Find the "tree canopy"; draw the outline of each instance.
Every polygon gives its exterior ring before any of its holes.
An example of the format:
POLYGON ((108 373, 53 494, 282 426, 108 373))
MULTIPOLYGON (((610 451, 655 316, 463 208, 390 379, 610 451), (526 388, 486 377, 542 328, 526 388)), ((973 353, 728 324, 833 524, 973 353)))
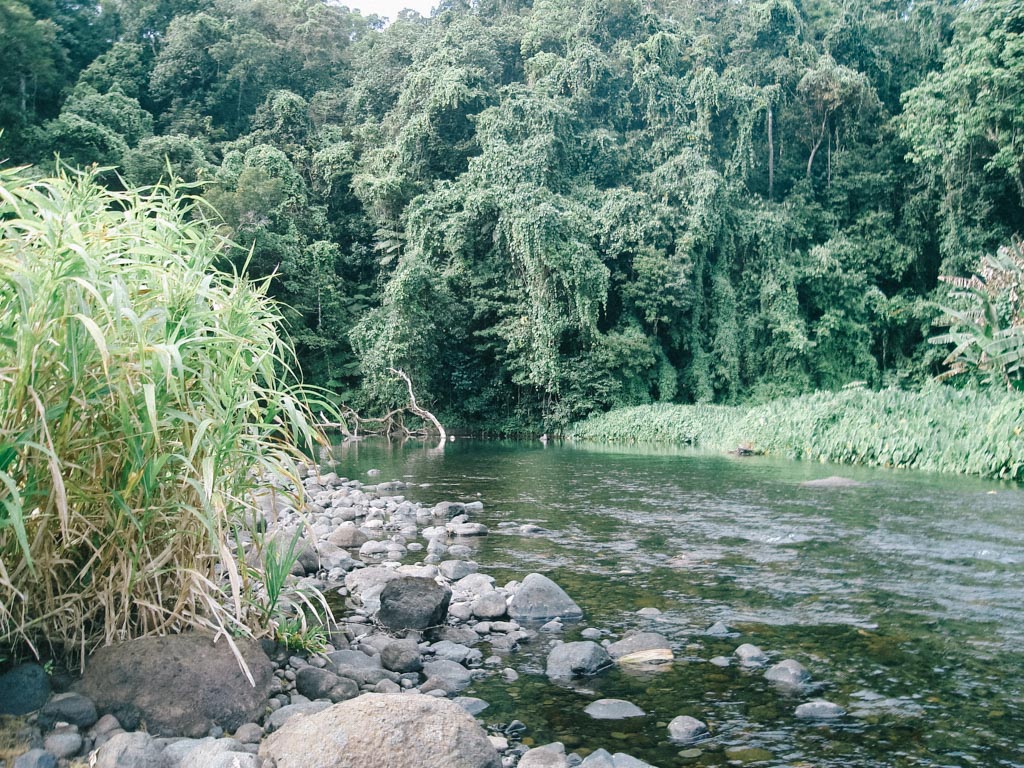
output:
POLYGON ((608 407, 662 402, 740 402, 850 384, 916 384, 937 374, 947 351, 928 344, 944 274, 966 276, 1024 226, 1024 11, 1012 0, 968 4, 955 0, 500 0, 441 4, 431 18, 405 13, 389 25, 325 0, 156 0, 110 3, 1 0, 0 48, 21 52, 0 76, 0 157, 46 165, 57 152, 67 163, 113 165, 107 184, 153 184, 169 172, 198 185, 234 240, 247 246, 232 257, 285 303, 305 376, 356 407, 405 400, 404 387, 388 370, 408 372, 421 402, 463 428, 504 431, 557 426, 608 407))

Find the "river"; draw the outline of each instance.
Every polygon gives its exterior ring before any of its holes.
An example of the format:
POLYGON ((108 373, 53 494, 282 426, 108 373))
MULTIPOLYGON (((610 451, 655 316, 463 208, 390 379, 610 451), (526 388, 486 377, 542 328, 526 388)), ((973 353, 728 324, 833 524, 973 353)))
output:
POLYGON ((581 754, 599 747, 630 754, 660 767, 746 765, 806 767, 1024 766, 1024 491, 1015 486, 966 478, 706 454, 688 450, 456 440, 441 451, 412 442, 401 445, 372 441, 337 447, 337 473, 368 482, 367 470, 380 469, 379 480, 402 479, 417 486, 402 493, 413 501, 481 500, 485 510, 474 518, 490 526, 491 534, 474 542, 481 569, 503 583, 537 570, 555 579, 583 608, 586 618, 563 635, 573 641, 587 627, 603 630, 612 641, 630 629, 660 632, 671 640, 678 660, 657 673, 638 674, 615 669, 571 687, 553 685, 542 673, 549 640, 543 636, 506 660, 521 676, 512 684, 490 676, 466 692, 491 702, 481 717, 487 723, 525 722, 528 744, 561 741, 581 754), (714 657, 729 656, 740 643, 755 643, 775 661, 794 657, 810 670, 817 688, 799 695, 782 693, 762 678, 763 671, 708 663, 714 657), (618 721, 593 720, 582 711, 592 698, 624 698, 645 710, 646 716, 618 721), (713 736, 695 746, 670 744, 665 724, 679 714, 706 720, 713 736), (827 724, 798 720, 793 709, 810 698, 824 698, 844 706, 848 715, 827 724), (838 474, 860 484, 849 488, 807 488, 801 482, 838 474), (709 637, 703 630, 719 620, 734 630, 730 637, 709 637), (636 615, 643 606, 662 610, 654 619, 636 615), (516 524, 541 526, 543 533, 522 534, 516 524))

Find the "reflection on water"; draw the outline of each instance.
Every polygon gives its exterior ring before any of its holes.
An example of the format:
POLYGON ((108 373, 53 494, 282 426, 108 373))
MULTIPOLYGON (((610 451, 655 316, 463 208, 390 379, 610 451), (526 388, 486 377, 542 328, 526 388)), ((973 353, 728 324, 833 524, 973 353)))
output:
POLYGON ((1024 766, 1024 621, 1024 492, 1014 486, 961 478, 704 454, 693 451, 458 440, 440 451, 433 446, 363 442, 337 448, 338 473, 363 480, 368 469, 381 469, 380 479, 403 479, 422 486, 405 492, 413 500, 479 499, 486 505, 479 519, 492 528, 476 557, 501 583, 535 570, 552 575, 586 611, 585 623, 565 634, 572 641, 586 625, 618 634, 632 628, 659 631, 672 641, 679 661, 655 675, 613 670, 572 689, 551 685, 542 674, 547 638, 507 658, 521 678, 511 685, 494 676, 476 684, 473 694, 492 702, 482 717, 489 722, 525 721, 536 744, 557 740, 582 753, 597 748, 627 752, 658 766, 753 764, 771 766, 1024 766), (812 694, 840 703, 850 714, 828 725, 797 721, 792 710, 809 697, 780 694, 756 672, 707 663, 744 642, 756 643, 775 660, 792 656, 809 668, 819 688, 812 694), (688 748, 668 743, 665 723, 683 713, 709 723, 713 738, 688 748), (591 720, 582 709, 599 696, 629 699, 648 715, 615 722, 591 720), (802 488, 800 482, 834 474, 853 478, 860 486, 835 489, 802 488), (702 631, 716 620, 735 628, 735 637, 712 638, 702 631), (545 531, 524 535, 500 522, 534 523, 545 531), (634 612, 649 605, 665 612, 656 620, 639 618, 634 612))

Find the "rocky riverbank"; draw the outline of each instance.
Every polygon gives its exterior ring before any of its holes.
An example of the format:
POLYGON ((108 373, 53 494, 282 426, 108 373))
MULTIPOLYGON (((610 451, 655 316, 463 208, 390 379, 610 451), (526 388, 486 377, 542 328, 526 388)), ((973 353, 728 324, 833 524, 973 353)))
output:
MULTIPOLYGON (((564 625, 583 619, 583 611, 563 589, 540 573, 524 574, 522 579, 499 585, 473 559, 473 542, 489 532, 475 517, 482 503, 444 502, 431 507, 404 498, 407 487, 399 481, 370 485, 329 474, 304 479, 309 506, 300 513, 269 496, 263 502, 267 534, 287 540, 302 531, 293 586, 318 590, 338 601, 323 654, 302 654, 273 643, 235 641, 256 685, 250 685, 225 641, 194 635, 148 638, 101 650, 89 661, 85 676, 60 693, 50 693, 48 675, 37 665, 25 665, 0 678, 0 711, 16 716, 7 718, 6 768, 49 768, 87 765, 102 768, 241 768, 307 766, 375 768, 569 768, 636 768, 648 765, 626 754, 584 749, 569 754, 559 743, 530 747, 523 739, 527 724, 488 722, 486 701, 462 695, 475 679, 490 675, 513 682, 518 676, 515 659, 521 644, 543 645, 547 676, 558 684, 601 673, 612 665, 651 666, 673 661, 672 643, 656 632, 636 630, 616 640, 595 629, 583 630, 580 642, 561 642, 564 625)), ((711 736, 707 723, 681 712, 668 723, 666 737, 684 748, 711 736)), ((813 692, 808 672, 795 660, 784 660, 764 674, 777 685, 813 692)), ((589 716, 613 721, 645 714, 631 702, 602 698, 587 706, 589 716)), ((766 655, 753 645, 739 645, 733 658, 711 659, 716 664, 738 663, 752 669, 768 664, 766 655)), ((795 711, 798 718, 823 719, 842 717, 842 709, 828 702, 807 700, 795 711)), ((729 627, 714 626, 707 633, 729 634, 729 627)))

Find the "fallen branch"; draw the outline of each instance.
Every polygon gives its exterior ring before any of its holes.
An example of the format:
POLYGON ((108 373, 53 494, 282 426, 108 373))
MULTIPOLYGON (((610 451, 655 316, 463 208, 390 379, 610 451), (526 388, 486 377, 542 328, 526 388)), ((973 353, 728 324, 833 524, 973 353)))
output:
POLYGON ((350 407, 344 406, 340 412, 341 420, 336 422, 328 422, 322 413, 319 427, 338 430, 348 439, 356 440, 360 438, 360 433, 392 436, 397 434, 404 438, 416 434, 404 424, 404 414, 408 412, 433 425, 439 435, 441 446, 447 441, 447 433, 440 421, 428 410, 419 405, 416 399, 411 379, 403 371, 392 368, 388 370, 406 383, 409 394, 409 404, 393 409, 380 417, 368 417, 362 416, 350 407))

